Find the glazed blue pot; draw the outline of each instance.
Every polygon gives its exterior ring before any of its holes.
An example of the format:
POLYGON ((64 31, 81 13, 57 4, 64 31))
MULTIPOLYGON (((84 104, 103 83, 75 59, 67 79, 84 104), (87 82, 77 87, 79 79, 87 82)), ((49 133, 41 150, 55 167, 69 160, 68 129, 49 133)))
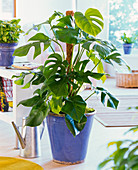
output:
POLYGON ((16 45, 17 47, 17 43, 0 43, 0 66, 11 66, 12 65, 14 60, 14 56, 12 56, 14 52, 15 48, 16 45))
POLYGON ((47 123, 50 140, 52 153, 53 157, 53 161, 56 162, 64 164, 72 164, 79 163, 83 162, 86 156, 88 144, 89 137, 92 125, 94 114, 89 114, 87 117, 87 122, 84 128, 81 132, 80 134, 75 137, 73 136, 67 127, 65 121, 65 117, 61 117, 54 115, 48 115, 47 118, 47 123))
POLYGON ((124 54, 130 54, 132 49, 132 44, 123 44, 124 54))

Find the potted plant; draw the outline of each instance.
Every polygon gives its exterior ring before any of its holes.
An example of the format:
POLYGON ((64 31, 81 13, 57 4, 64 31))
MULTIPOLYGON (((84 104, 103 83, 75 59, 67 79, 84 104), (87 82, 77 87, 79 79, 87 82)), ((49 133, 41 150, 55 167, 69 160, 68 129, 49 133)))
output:
POLYGON ((8 21, 6 20, 0 20, 0 66, 11 66, 13 64, 14 56, 12 56, 13 53, 18 41, 20 33, 24 32, 21 30, 21 26, 19 25, 20 19, 13 19, 8 21))
POLYGON ((126 36, 126 33, 125 33, 121 36, 121 40, 125 43, 123 44, 124 54, 130 54, 132 49, 132 44, 135 43, 138 35, 136 34, 132 34, 132 36, 126 36))
POLYGON ((32 74, 33 77, 27 82, 23 88, 28 88, 32 85, 39 85, 32 98, 21 101, 19 104, 28 107, 32 107, 31 111, 26 122, 26 126, 37 126, 41 124, 43 120, 47 117, 47 122, 53 157, 56 162, 63 163, 77 163, 81 162, 85 159, 89 136, 94 113, 93 114, 94 109, 88 107, 87 100, 92 96, 99 93, 101 96, 101 101, 103 104, 116 109, 119 101, 105 89, 101 87, 94 87, 90 79, 91 77, 97 80, 101 80, 104 82, 106 78, 106 74, 104 71, 102 61, 112 65, 115 61, 118 65, 126 64, 120 57, 121 55, 116 50, 113 44, 95 37, 102 31, 103 25, 103 18, 101 14, 97 9, 91 8, 86 10, 85 15, 80 12, 75 12, 75 14, 71 11, 67 11, 66 16, 59 12, 55 12, 48 20, 40 24, 36 25, 27 32, 27 34, 33 29, 38 27, 38 31, 42 25, 46 24, 50 25, 50 29, 53 33, 53 38, 39 32, 28 40, 29 43, 16 49, 14 55, 19 57, 27 55, 31 47, 35 48, 33 59, 40 55, 42 50, 40 44, 43 44, 43 50, 46 50, 50 47, 53 51, 46 60, 44 64, 39 67, 38 70, 34 70, 26 73, 21 73, 20 76, 12 76, 16 78, 15 83, 19 85, 24 85, 24 79, 28 74, 32 74), (87 98, 83 98, 79 93, 85 82, 86 83, 91 85, 91 92, 87 98), (56 43, 61 50, 61 53, 56 53, 51 44, 52 42, 56 43), (61 45, 60 42, 67 43, 67 54, 65 54, 61 45), (85 68, 89 62, 93 63, 89 71, 85 68), (77 47, 77 53, 73 55, 74 48, 77 47), (87 59, 84 59, 84 51, 87 55, 87 59), (107 104, 105 100, 107 96, 107 104))

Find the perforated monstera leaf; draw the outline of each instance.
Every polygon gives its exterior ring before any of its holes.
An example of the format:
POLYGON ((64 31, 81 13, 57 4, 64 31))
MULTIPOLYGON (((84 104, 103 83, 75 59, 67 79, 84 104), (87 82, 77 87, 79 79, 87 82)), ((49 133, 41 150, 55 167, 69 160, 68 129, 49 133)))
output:
POLYGON ((90 8, 86 10, 85 15, 84 15, 80 12, 75 12, 74 17, 75 17, 75 21, 78 27, 82 29, 85 32, 91 35, 95 36, 100 33, 103 28, 104 24, 103 22, 103 18, 101 14, 98 10, 93 8, 90 8))

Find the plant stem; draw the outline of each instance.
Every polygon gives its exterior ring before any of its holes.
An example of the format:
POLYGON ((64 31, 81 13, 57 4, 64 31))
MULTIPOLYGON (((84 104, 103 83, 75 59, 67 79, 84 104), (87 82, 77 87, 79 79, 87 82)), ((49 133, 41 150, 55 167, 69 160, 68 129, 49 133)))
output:
POLYGON ((50 47, 55 54, 55 51, 51 45, 50 46, 50 47))
POLYGON ((101 58, 98 63, 95 65, 91 71, 91 72, 98 66, 101 61, 101 58))
POLYGON ((61 44, 56 41, 56 40, 53 39, 51 40, 58 44, 63 54, 63 60, 65 60, 65 55, 62 47, 61 44))
POLYGON ((79 54, 80 52, 80 43, 78 46, 78 51, 73 62, 73 65, 75 65, 79 54))
POLYGON ((85 99, 85 101, 89 99, 92 95, 96 93, 95 91, 85 99))
POLYGON ((79 55, 78 55, 76 63, 79 61, 80 61, 81 58, 85 50, 86 49, 82 48, 79 55))

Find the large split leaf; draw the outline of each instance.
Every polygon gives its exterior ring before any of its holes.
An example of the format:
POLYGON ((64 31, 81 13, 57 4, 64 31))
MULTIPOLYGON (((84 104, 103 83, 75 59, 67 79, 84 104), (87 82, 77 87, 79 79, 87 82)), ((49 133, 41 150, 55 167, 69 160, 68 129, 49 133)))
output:
POLYGON ((105 104, 106 99, 105 101, 106 97, 107 97, 107 107, 111 107, 112 108, 117 109, 119 102, 120 101, 116 98, 105 89, 101 87, 97 87, 96 89, 100 92, 101 92, 101 101, 103 104, 104 106, 105 104))
POLYGON ((58 75, 53 75, 55 76, 51 76, 47 81, 47 84, 49 88, 55 95, 56 96, 61 96, 66 97, 68 94, 68 87, 67 83, 68 81, 66 77, 64 76, 59 77, 58 75))
POLYGON ((84 100, 83 100, 81 96, 77 95, 78 96, 69 97, 71 98, 66 99, 65 104, 62 108, 62 112, 63 112, 70 115, 74 120, 79 122, 82 118, 85 112, 86 104, 84 100))
POLYGON ((71 44, 77 44, 79 40, 78 36, 79 34, 79 28, 75 28, 75 29, 71 27, 69 28, 65 28, 61 26, 54 26, 51 28, 55 30, 55 32, 56 38, 61 41, 64 42, 71 44))
POLYGON ((24 56, 26 56, 31 48, 34 47, 35 49, 33 59, 34 59, 39 55, 41 54, 41 45, 39 44, 44 43, 44 50, 45 50, 50 46, 51 40, 50 42, 49 37, 42 33, 37 33, 37 34, 30 38, 28 41, 36 41, 32 43, 30 43, 28 44, 20 47, 15 50, 14 53, 15 56, 21 56, 19 57, 24 56))
POLYGON ((58 69, 63 69, 61 68, 62 66, 62 59, 61 55, 57 53, 55 53, 51 54, 48 58, 49 60, 46 61, 45 64, 44 72, 43 73, 44 75, 47 79, 54 75, 56 72, 57 74, 58 69))
POLYGON ((75 17, 75 21, 78 27, 82 29, 85 32, 91 35, 95 36, 100 33, 103 28, 104 24, 103 23, 103 18, 101 14, 98 10, 93 8, 90 8, 86 10, 85 15, 84 15, 80 12, 75 12, 74 17, 75 17))

